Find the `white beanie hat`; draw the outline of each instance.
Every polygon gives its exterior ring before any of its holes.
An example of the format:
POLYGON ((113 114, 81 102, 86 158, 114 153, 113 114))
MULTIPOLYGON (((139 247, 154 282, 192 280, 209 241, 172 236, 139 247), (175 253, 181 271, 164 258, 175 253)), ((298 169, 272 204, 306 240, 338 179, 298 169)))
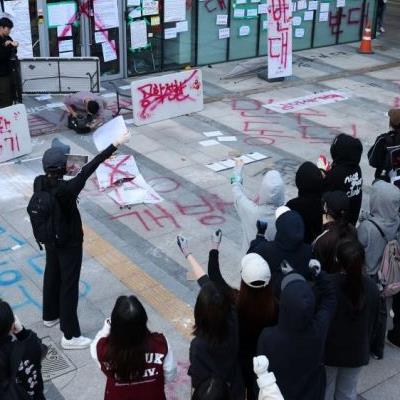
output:
POLYGON ((265 287, 269 283, 271 276, 270 268, 267 262, 259 255, 255 253, 249 253, 244 256, 241 261, 241 277, 244 282, 249 286, 255 288, 260 288, 265 287))
POLYGON ((291 210, 286 206, 281 206, 277 208, 275 212, 275 218, 276 220, 283 214, 291 210))

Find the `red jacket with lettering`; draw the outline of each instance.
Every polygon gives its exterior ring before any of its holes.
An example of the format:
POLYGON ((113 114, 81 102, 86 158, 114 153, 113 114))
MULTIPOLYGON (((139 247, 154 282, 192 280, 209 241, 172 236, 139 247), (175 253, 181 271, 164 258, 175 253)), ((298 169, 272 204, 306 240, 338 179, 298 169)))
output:
POLYGON ((124 382, 118 381, 113 374, 109 371, 109 367, 105 357, 107 352, 108 338, 101 338, 97 344, 97 354, 103 373, 107 376, 107 380, 104 400, 143 400, 147 399, 156 400, 165 400, 163 363, 168 351, 167 341, 163 335, 158 333, 151 333, 149 338, 148 349, 146 356, 145 372, 142 378, 129 382, 124 382))

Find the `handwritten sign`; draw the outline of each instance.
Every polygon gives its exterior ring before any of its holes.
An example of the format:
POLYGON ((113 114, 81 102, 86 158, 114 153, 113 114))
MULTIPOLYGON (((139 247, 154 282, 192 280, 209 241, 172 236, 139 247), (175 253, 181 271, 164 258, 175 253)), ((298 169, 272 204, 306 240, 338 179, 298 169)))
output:
POLYGON ((197 69, 191 70, 133 81, 131 85, 133 116, 135 125, 142 125, 190 113, 199 111, 203 109, 203 88, 201 71, 197 69))
POLYGON ((307 96, 292 99, 278 103, 274 103, 263 105, 263 107, 279 113, 296 112, 300 110, 321 105, 328 104, 340 101, 346 100, 349 98, 344 93, 337 91, 327 91, 307 96))
POLYGON ((32 149, 31 139, 29 131, 26 108, 22 103, 8 107, 2 108, 0 110, 0 163, 29 153, 33 150, 32 149))
POLYGON ((271 79, 284 77, 292 75, 292 26, 291 22, 292 12, 291 0, 268 0, 268 78, 271 79))

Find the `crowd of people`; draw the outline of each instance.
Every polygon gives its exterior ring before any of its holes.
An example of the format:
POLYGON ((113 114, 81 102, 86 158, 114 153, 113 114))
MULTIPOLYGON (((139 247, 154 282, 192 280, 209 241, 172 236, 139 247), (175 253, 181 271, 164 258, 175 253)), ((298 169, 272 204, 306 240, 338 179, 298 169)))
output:
MULTIPOLYGON (((264 177, 255 201, 246 195, 243 184, 243 164, 238 158, 231 179, 234 202, 242 227, 243 238, 239 288, 232 287, 221 274, 219 250, 223 234, 220 228, 211 235, 207 272, 196 259, 189 240, 178 234, 177 243, 200 287, 194 307, 193 337, 190 344, 188 373, 192 383, 191 399, 200 400, 323 400, 356 400, 358 380, 363 366, 368 364, 371 356, 378 360, 384 358, 385 340, 400 348, 400 274, 398 237, 400 225, 400 190, 396 185, 398 147, 400 143, 400 108, 389 111, 390 131, 378 137, 368 153, 369 164, 377 170, 370 192, 369 209, 362 209, 363 181, 360 162, 364 148, 359 139, 343 134, 337 135, 330 148, 332 163, 321 157, 316 164, 307 161, 299 167, 295 178, 298 196, 286 202, 284 183, 279 171, 268 171, 264 177), (392 329, 387 331, 389 302, 393 314, 392 329), (388 270, 393 272, 391 280, 384 279, 388 270)), ((67 181, 63 180, 68 149, 57 140, 43 155, 44 174, 35 179, 34 192, 28 208, 35 237, 40 245, 45 244, 46 256, 43 296, 43 320, 46 327, 59 325, 63 334, 61 345, 66 350, 90 348, 91 354, 106 378, 105 400, 149 399, 165 400, 165 383, 174 380, 177 371, 172 349, 165 335, 148 330, 146 309, 136 296, 119 296, 113 310, 93 341, 81 335, 77 314, 79 278, 82 260, 83 230, 76 199, 96 167, 130 138, 126 133, 87 164, 77 176, 67 181), (47 203, 52 205, 51 224, 42 217, 47 203)), ((40 363, 47 350, 33 331, 24 328, 6 301, 0 300, 0 390, 7 399, 44 399, 40 363)))

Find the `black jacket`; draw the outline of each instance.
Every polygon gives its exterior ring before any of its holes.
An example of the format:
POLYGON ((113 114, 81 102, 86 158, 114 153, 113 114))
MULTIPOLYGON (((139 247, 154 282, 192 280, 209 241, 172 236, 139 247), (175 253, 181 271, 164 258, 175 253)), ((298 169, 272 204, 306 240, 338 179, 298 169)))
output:
POLYGON ((369 163, 371 167, 376 168, 375 174, 375 178, 380 178, 384 179, 388 182, 390 180, 388 175, 390 170, 392 170, 392 165, 387 148, 393 146, 400 146, 400 132, 391 131, 377 137, 377 138, 374 144, 368 152, 368 157, 369 163))
MULTIPOLYGON (((24 389, 33 400, 44 400, 45 398, 43 394, 43 383, 41 369, 41 356, 42 352, 41 345, 41 341, 33 331, 24 328, 20 333, 16 334, 16 339, 24 345, 24 350, 21 361, 25 367, 17 373, 17 378, 24 389)), ((10 357, 16 342, 12 342, 12 336, 8 336, 0 340, 0 382, 7 381, 10 375, 10 357)), ((1 393, 1 384, 0 387, 0 398, 2 398, 1 393)))
POLYGON ((336 304, 336 297, 334 285, 326 273, 321 272, 316 281, 316 290, 321 299, 319 305, 315 308, 315 297, 310 285, 306 282, 298 281, 290 283, 282 292, 280 306, 278 326, 264 329, 258 341, 258 354, 267 356, 269 360, 269 370, 274 373, 279 387, 285 400, 324 400, 326 380, 323 362, 325 342, 330 322, 334 313, 336 304))
POLYGON ((296 185, 298 189, 298 197, 291 200, 285 205, 291 209, 298 212, 303 219, 305 229, 304 240, 305 243, 311 244, 317 236, 321 234, 322 230, 322 209, 321 198, 323 179, 321 172, 317 166, 310 162, 304 162, 299 168, 296 174, 296 185))
POLYGON ((361 310, 357 313, 354 312, 350 301, 344 292, 345 276, 341 274, 337 274, 334 278, 336 285, 337 298, 338 302, 335 315, 331 323, 326 342, 325 359, 325 365, 340 367, 360 367, 369 363, 371 340, 375 331, 378 320, 379 296, 379 292, 375 283, 367 276, 363 276, 363 290, 364 304, 361 310))
POLYGON ((5 37, 0 36, 0 76, 6 76, 10 74, 11 72, 11 64, 10 59, 14 51, 15 52, 16 52, 16 48, 10 45, 6 46, 5 47, 5 42, 11 40, 12 42, 12 38, 8 36, 3 36, 5 37))
MULTIPOLYGON (((193 388, 197 388, 202 382, 212 377, 218 377, 229 384, 232 399, 244 400, 244 386, 238 359, 239 345, 238 324, 237 315, 233 306, 229 315, 229 333, 226 341, 218 345, 211 346, 203 337, 195 336, 190 343, 189 356, 190 364, 188 374, 191 378, 193 388)), ((201 287, 210 282, 209 276, 205 275, 197 281, 201 287)))
POLYGON ((81 217, 77 206, 78 196, 83 189, 89 177, 94 173, 98 166, 112 155, 116 151, 116 147, 111 145, 96 156, 88 163, 84 166, 78 175, 68 181, 62 180, 55 181, 50 179, 43 175, 36 177, 34 183, 34 190, 40 187, 44 190, 50 190, 55 187, 55 196, 57 197, 60 207, 63 219, 66 223, 68 232, 71 238, 67 245, 74 245, 81 244, 83 240, 83 233, 81 217))
POLYGON ((308 279, 310 278, 309 262, 312 257, 312 249, 310 245, 304 243, 304 224, 300 215, 294 211, 288 211, 281 215, 276 221, 276 226, 277 232, 274 241, 269 242, 263 239, 253 241, 248 253, 253 252, 258 254, 266 260, 271 270, 271 283, 274 289, 274 293, 279 299, 280 293, 280 286, 282 278, 281 265, 282 261, 286 260, 294 270, 308 279))
POLYGON ((327 172, 324 181, 324 192, 337 190, 344 191, 350 199, 350 207, 349 220, 354 226, 358 220, 362 199, 362 173, 359 165, 363 149, 360 140, 345 134, 340 134, 335 139, 330 148, 331 156, 333 161, 331 170, 327 172))

